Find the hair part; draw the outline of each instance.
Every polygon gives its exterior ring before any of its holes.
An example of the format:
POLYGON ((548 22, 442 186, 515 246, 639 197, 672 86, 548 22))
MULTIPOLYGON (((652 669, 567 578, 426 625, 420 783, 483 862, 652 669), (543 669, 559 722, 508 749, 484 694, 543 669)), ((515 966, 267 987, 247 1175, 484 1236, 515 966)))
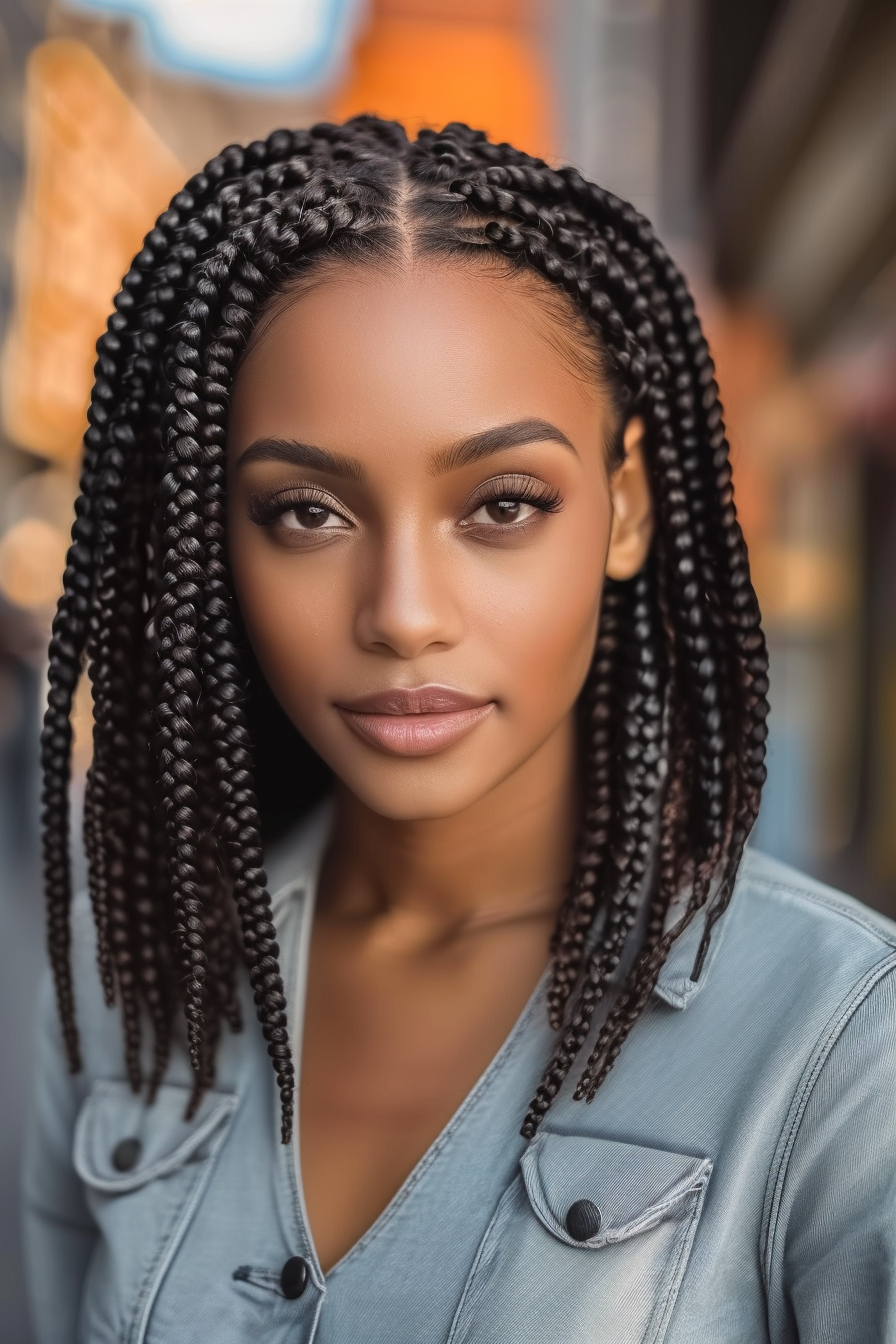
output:
POLYGON ((100 341, 73 537, 50 647, 48 706, 42 739, 44 859, 49 944, 68 1063, 80 1066, 69 955, 71 890, 68 815, 72 695, 85 662, 94 699, 94 755, 86 786, 85 837, 103 991, 122 1006, 127 1076, 152 1094, 165 1073, 177 1010, 183 1010, 195 1082, 193 1106, 213 1080, 216 1044, 223 1025, 239 1029, 238 966, 245 963, 281 1096, 283 1141, 291 1140, 295 1088, 284 992, 262 854, 272 791, 293 817, 326 787, 327 771, 306 745, 289 763, 270 724, 286 720, 260 676, 243 632, 228 570, 224 528, 227 409, 239 363, 284 302, 344 264, 401 264, 420 256, 477 264, 532 288, 586 375, 604 379, 621 422, 641 415, 657 526, 652 551, 642 571, 627 583, 606 579, 594 659, 579 704, 583 798, 575 863, 553 938, 548 1013, 558 1039, 521 1128, 531 1138, 580 1055, 642 911, 647 925, 639 953, 580 1070, 575 1096, 593 1099, 646 1005, 674 939, 702 912, 705 918, 695 977, 732 890, 743 846, 757 814, 764 774, 768 662, 737 513, 714 368, 687 286, 644 217, 570 168, 557 169, 457 123, 410 141, 399 125, 365 117, 227 148, 175 196, 132 263, 100 341), (147 1081, 139 1063, 144 1014, 153 1029, 154 1061, 147 1081), (669 928, 671 902, 683 899, 684 914, 669 928))

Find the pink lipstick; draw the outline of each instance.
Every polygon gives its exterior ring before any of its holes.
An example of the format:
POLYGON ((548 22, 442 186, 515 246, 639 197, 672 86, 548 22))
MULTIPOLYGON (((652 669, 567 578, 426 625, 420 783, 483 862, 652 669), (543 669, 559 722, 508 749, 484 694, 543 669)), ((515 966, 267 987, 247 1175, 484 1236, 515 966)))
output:
POLYGON ((486 718, 494 706, 494 701, 463 693, 453 688, 437 685, 428 685, 415 688, 393 688, 336 704, 344 719, 357 735, 367 742, 391 754, 413 756, 432 754, 458 741, 486 718))

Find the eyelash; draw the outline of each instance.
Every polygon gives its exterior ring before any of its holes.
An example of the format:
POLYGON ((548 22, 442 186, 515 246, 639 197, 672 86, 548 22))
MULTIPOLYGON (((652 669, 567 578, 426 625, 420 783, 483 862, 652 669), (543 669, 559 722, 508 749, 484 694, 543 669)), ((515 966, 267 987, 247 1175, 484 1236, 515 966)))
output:
MULTIPOLYGON (((468 518, 484 506, 504 501, 528 505, 545 514, 557 512, 562 506, 561 495, 545 484, 524 476, 506 476, 483 483, 467 503, 465 518, 461 525, 471 530, 477 527, 505 534, 526 529, 531 523, 532 519, 511 523, 493 522, 487 525, 471 524, 468 518)), ((291 510, 302 505, 316 505, 327 510, 341 518, 345 517, 331 496, 322 489, 309 484, 269 497, 254 495, 249 502, 247 511, 251 522, 263 527, 270 527, 291 510)))
POLYGON ((269 497, 254 495, 249 501, 247 510, 250 520, 260 526, 269 526, 291 510, 302 505, 317 505, 330 511, 338 516, 343 516, 335 506, 335 501, 324 491, 311 485, 306 485, 285 493, 281 492, 269 497))
MULTIPOLYGON (((555 513, 563 506, 561 496, 544 483, 527 476, 510 475, 485 482, 477 491, 467 505, 467 517, 484 506, 503 501, 530 505, 542 513, 555 513)), ((509 524, 493 523, 492 526, 505 532, 526 527, 527 522, 509 524)))

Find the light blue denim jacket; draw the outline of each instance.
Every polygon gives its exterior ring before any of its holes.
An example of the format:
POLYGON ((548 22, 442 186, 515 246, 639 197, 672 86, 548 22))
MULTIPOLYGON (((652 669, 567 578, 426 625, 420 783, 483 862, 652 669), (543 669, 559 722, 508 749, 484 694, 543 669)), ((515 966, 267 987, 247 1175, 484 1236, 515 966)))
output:
MULTIPOLYGON (((247 994, 245 1033, 224 1039, 216 1087, 190 1122, 183 1119, 190 1069, 179 1055, 153 1107, 133 1095, 122 1077, 119 1019, 104 1007, 96 980, 90 910, 79 902, 75 924, 76 982, 86 1070, 72 1079, 64 1069, 49 985, 41 1009, 37 1087, 25 1176, 26 1244, 38 1344, 432 1344, 635 1344, 762 1344, 875 1344, 896 1339, 896 926, 853 901, 748 851, 731 908, 717 929, 701 979, 689 979, 701 928, 693 926, 674 947, 651 1002, 592 1106, 561 1092, 532 1144, 517 1131, 552 1042, 544 1011, 545 977, 498 1056, 376 1223, 324 1278, 307 1226, 294 1152, 279 1143, 277 1102, 269 1063, 247 994), (566 1229, 570 1208, 590 1200, 591 1235, 580 1241, 566 1229)), ((293 1041, 298 1056, 308 938, 326 814, 318 814, 286 859, 291 879, 274 900, 284 965, 292 979, 293 1041)))

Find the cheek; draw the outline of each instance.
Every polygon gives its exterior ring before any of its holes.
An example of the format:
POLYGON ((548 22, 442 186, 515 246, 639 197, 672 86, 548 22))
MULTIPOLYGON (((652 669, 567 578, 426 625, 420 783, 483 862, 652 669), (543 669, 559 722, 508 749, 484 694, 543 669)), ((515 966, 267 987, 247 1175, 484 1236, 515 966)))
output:
POLYGON ((468 585, 476 600, 475 622, 482 646, 500 667, 497 674, 507 683, 508 711, 548 720, 566 713, 577 696, 591 663, 597 631, 599 605, 606 558, 608 529, 590 513, 574 519, 559 518, 545 542, 515 557, 511 564, 491 566, 479 583, 468 585))
POLYGON ((340 619, 340 585, 334 582, 334 572, 320 573, 311 556, 288 556, 271 545, 259 530, 236 522, 230 537, 230 563, 235 592, 249 638, 265 677, 293 720, 301 716, 302 701, 322 682, 326 681, 342 651, 344 623, 340 619))

